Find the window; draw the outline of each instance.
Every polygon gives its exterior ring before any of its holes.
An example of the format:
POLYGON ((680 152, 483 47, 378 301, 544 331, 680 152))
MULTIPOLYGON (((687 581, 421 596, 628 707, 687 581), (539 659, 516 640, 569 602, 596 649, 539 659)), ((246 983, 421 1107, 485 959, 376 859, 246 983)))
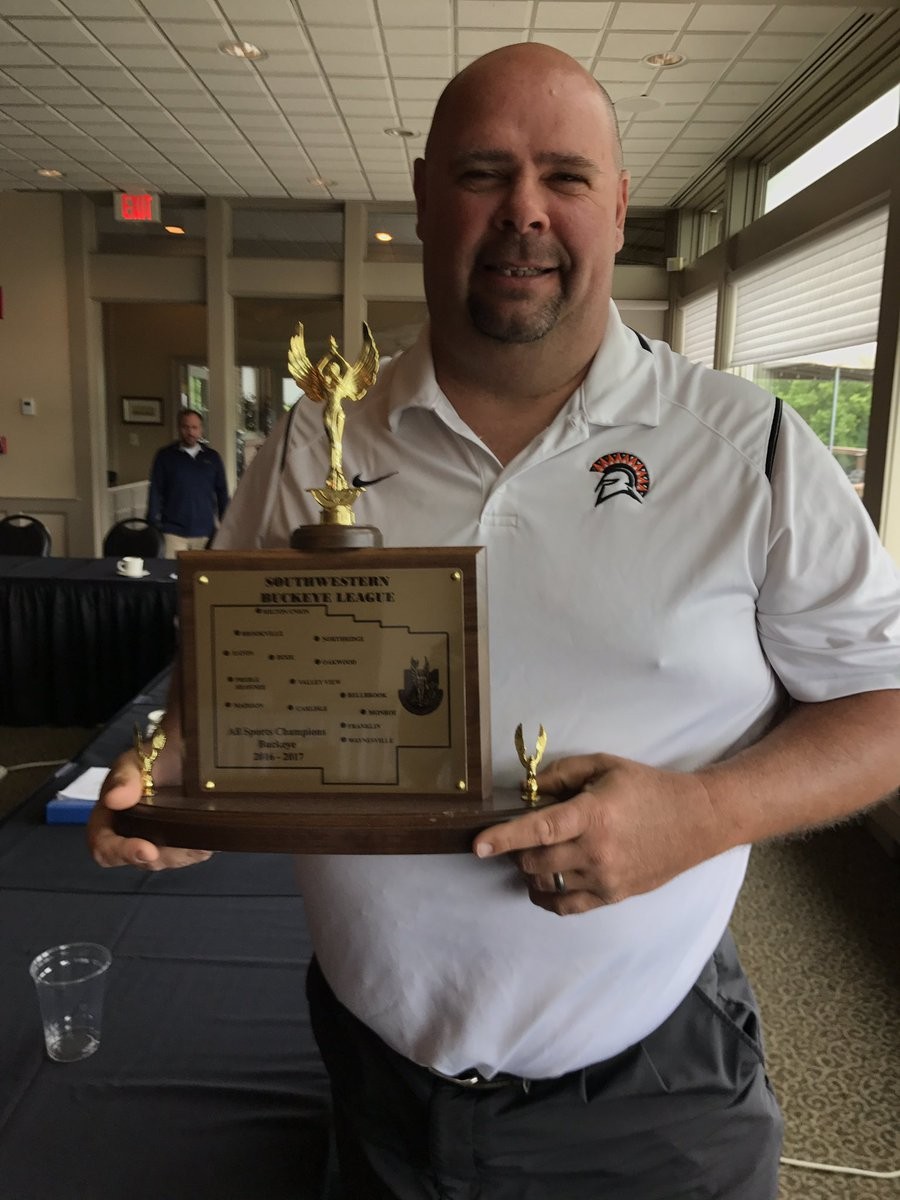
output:
POLYGON ((768 180, 763 211, 769 212, 889 132, 897 126, 900 107, 900 84, 871 104, 793 162, 768 180))
POLYGON ((832 452, 862 495, 887 224, 887 209, 881 209, 739 277, 735 284, 735 331, 730 359, 731 368, 772 391, 795 408, 832 452))
POLYGON ((716 289, 682 303, 680 309, 682 316, 682 353, 691 360, 710 367, 714 365, 718 293, 716 289))

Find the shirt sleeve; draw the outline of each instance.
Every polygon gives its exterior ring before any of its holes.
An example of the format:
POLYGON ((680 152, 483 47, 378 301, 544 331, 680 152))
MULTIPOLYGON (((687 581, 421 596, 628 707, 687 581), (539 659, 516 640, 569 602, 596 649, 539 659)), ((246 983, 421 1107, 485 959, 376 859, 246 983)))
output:
POLYGON ((765 653, 790 694, 800 701, 817 702, 867 691, 900 687, 900 573, 881 543, 865 509, 838 463, 800 417, 786 405, 772 475, 772 505, 766 574, 757 602, 758 630, 765 653))

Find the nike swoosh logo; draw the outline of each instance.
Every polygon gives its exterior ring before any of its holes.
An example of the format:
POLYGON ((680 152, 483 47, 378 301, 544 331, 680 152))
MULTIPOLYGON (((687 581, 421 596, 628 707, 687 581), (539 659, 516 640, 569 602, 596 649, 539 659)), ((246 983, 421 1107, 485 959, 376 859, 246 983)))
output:
POLYGON ((363 480, 359 474, 355 474, 350 484, 355 488, 364 488, 375 484, 383 480, 398 474, 396 470, 370 480, 363 480))

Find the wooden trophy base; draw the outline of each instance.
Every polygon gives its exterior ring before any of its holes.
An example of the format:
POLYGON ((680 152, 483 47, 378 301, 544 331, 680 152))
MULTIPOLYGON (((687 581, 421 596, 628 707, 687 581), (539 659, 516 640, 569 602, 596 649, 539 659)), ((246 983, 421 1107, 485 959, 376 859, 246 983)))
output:
POLYGON ((545 804, 527 805, 516 789, 501 789, 481 801, 461 800, 457 808, 445 799, 388 796, 361 798, 263 796, 205 802, 185 796, 176 788, 160 788, 152 799, 114 815, 114 830, 124 836, 144 837, 158 845, 213 850, 309 854, 391 854, 470 853, 475 835, 488 826, 523 815, 545 804))

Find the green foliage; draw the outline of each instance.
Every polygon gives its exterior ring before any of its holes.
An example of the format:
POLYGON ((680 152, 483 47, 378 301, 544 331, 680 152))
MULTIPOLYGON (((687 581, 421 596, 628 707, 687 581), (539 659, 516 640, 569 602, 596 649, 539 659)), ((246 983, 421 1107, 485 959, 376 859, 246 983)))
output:
MULTIPOLYGON (((831 426, 834 385, 830 379, 785 379, 773 371, 757 378, 759 383, 779 396, 799 413, 823 442, 828 445, 831 426)), ((838 386, 838 399, 833 443, 838 446, 865 448, 867 444, 871 397, 871 383, 852 379, 841 380, 838 386)))

